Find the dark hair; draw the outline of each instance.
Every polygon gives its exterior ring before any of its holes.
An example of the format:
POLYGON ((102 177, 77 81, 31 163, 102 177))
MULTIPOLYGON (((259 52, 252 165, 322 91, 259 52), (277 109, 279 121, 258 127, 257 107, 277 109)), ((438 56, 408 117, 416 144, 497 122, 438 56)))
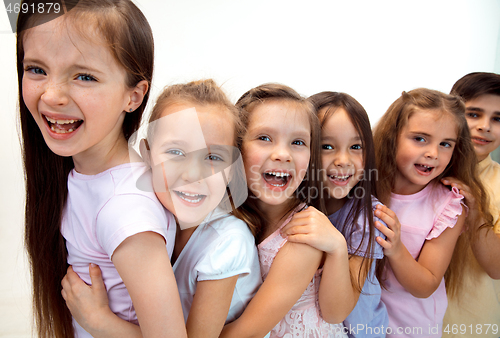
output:
POLYGON ((458 95, 466 102, 479 96, 488 94, 500 96, 500 76, 499 74, 483 72, 474 72, 466 75, 457 81, 453 86, 451 92, 452 95, 458 95))
MULTIPOLYGON (((419 88, 402 94, 389 108, 379 122, 375 129, 374 136, 377 165, 379 172, 379 199, 390 207, 390 194, 395 182, 395 178, 397 170, 396 160, 397 142, 402 130, 407 124, 409 119, 416 110, 429 110, 439 114, 450 114, 457 125, 457 141, 450 162, 441 175, 433 179, 438 183, 442 177, 453 177, 459 180, 469 187, 471 192, 478 204, 478 209, 486 224, 492 224, 492 217, 488 210, 488 197, 476 171, 477 158, 471 141, 469 129, 465 116, 465 106, 460 97, 446 94, 434 90, 419 88)), ((462 266, 450 264, 447 274, 454 277, 447 278, 447 288, 452 294, 461 287, 462 266)), ((465 227, 471 230, 467 232, 467 236, 471 236, 473 227, 465 227)))
MULTIPOLYGON (((29 28, 48 20, 47 15, 20 11, 17 23, 17 65, 19 92, 20 121, 22 137, 22 150, 26 187, 25 224, 25 243, 31 267, 34 315, 38 337, 73 337, 74 333, 71 315, 61 295, 61 281, 65 274, 67 266, 65 242, 60 232, 61 219, 67 196, 67 176, 74 166, 72 158, 58 156, 48 148, 39 129, 24 102, 22 89, 24 48, 23 43, 29 28)), ((139 9, 130 0, 73 0, 62 3, 60 8, 73 8, 63 16, 65 24, 78 28, 78 33, 92 41, 93 37, 88 35, 91 29, 100 33, 116 60, 127 72, 126 84, 131 88, 144 79, 150 84, 152 79, 154 51, 152 31, 146 19, 139 9)), ((127 140, 138 127, 149 96, 148 90, 141 105, 132 113, 126 114, 122 129, 127 140)), ((37 4, 41 1, 24 1, 30 9, 32 4, 37 4)))
MULTIPOLYGON (((271 83, 267 83, 256 87, 243 94, 236 103, 236 107, 240 108, 241 119, 245 130, 247 129, 252 111, 259 105, 271 102, 290 102, 295 104, 302 109, 308 118, 311 130, 310 159, 305 179, 300 184, 295 193, 295 198, 291 201, 289 211, 293 210, 301 203, 311 204, 310 193, 311 190, 320 191, 319 180, 314 173, 315 168, 321 168, 320 149, 320 126, 312 104, 290 87, 281 84, 271 83)), ((263 228, 267 223, 265 217, 260 211, 256 204, 257 197, 249 189, 248 193, 248 197, 244 204, 239 208, 240 216, 247 224, 252 224, 256 230, 256 238, 258 244, 260 242, 263 228)), ((243 133, 238 142, 239 149, 242 150, 243 139, 245 135, 243 133)))
MULTIPOLYGON (((360 269, 357 281, 353 279, 351 274, 351 281, 358 289, 361 293, 361 280, 362 275, 368 276, 371 267, 365 254, 360 254, 359 251, 363 246, 364 242, 368 240, 367 247, 367 253, 371 253, 376 244, 375 239, 374 217, 372 203, 372 196, 377 196, 376 185, 377 179, 375 161, 375 155, 373 137, 370 123, 368 115, 362 105, 350 95, 343 93, 326 91, 310 96, 308 100, 312 103, 320 119, 322 129, 329 118, 340 109, 344 110, 361 138, 363 153, 364 172, 363 177, 349 193, 347 198, 353 200, 352 206, 344 224, 338 224, 340 231, 351 246, 353 227, 356 221, 361 218, 363 219, 363 235, 358 247, 354 253, 350 255, 350 258, 355 255, 364 256, 360 269), (359 199, 354 193, 355 189, 362 189, 364 195, 359 199), (366 222, 368 222, 368 233, 366 233, 366 222)), ((385 263, 385 259, 377 261, 377 267, 376 276, 382 284, 382 271, 385 263)), ((317 198, 314 202, 315 206, 319 208, 326 214, 323 198, 317 198)))

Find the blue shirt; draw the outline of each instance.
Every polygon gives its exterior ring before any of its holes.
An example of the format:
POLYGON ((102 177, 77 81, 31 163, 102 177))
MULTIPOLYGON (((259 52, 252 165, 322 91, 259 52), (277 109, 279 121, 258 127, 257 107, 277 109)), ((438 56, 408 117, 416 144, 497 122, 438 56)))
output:
MULTIPOLYGON (((368 237, 363 240, 363 227, 366 237, 369 233, 369 223, 363 220, 364 214, 361 214, 352 226, 351 234, 346 236, 349 254, 354 254, 358 256, 365 257, 373 259, 367 278, 364 284, 356 306, 343 323, 350 338, 368 338, 385 337, 385 333, 388 325, 389 320, 386 308, 384 304, 381 300, 381 287, 375 275, 376 260, 383 258, 383 248, 376 242, 373 243, 371 252, 368 252, 368 237)), ((355 200, 350 198, 341 209, 328 217, 331 223, 340 231, 347 218, 355 200)), ((376 205, 381 204, 376 198, 372 198, 372 206, 374 211, 376 205)), ((386 237, 379 231, 375 229, 375 236, 386 237)), ((380 219, 374 216, 374 221, 378 221, 384 224, 380 219)))

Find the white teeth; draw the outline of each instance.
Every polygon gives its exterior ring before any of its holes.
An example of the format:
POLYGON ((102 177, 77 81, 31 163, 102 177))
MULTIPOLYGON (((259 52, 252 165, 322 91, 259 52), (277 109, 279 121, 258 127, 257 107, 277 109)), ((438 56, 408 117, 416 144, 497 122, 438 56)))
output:
POLYGON ((279 172, 266 172, 266 174, 275 175, 273 176, 280 177, 287 177, 291 175, 289 173, 279 172))
POLYGON ((65 124, 70 124, 74 123, 80 120, 56 120, 51 118, 47 116, 45 116, 46 120, 53 124, 57 124, 56 123, 60 125, 65 124))
POLYGON ((274 184, 268 183, 271 185, 275 187, 281 187, 285 186, 285 183, 281 184, 274 184))
POLYGON ((56 129, 52 124, 51 129, 52 131, 56 133, 61 134, 69 133, 75 131, 72 128, 68 130, 58 129, 56 129))
POLYGON ((200 202, 205 195, 199 194, 194 194, 178 191, 176 191, 176 192, 180 198, 190 203, 196 203, 200 202), (194 199, 193 198, 193 197, 198 197, 194 199), (189 197, 191 198, 186 198, 189 197))
POLYGON ((344 180, 348 179, 351 175, 330 175, 329 177, 333 179, 344 180))

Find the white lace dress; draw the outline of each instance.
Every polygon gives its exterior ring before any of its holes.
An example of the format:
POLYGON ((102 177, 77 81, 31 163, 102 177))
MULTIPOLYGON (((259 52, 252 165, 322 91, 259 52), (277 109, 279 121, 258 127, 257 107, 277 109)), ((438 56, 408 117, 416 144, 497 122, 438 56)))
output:
MULTIPOLYGON (((315 338, 318 337, 347 337, 347 335, 343 332, 344 328, 343 324, 330 324, 322 319, 318 299, 318 293, 321 277, 322 270, 318 270, 302 295, 293 307, 277 325, 273 329, 270 334, 270 337, 282 337, 286 338, 299 337, 315 338)), ((277 230, 258 245, 259 256, 261 268, 262 279, 265 280, 268 274, 273 261, 281 247, 288 241, 280 235, 280 230, 292 219, 293 213, 285 221, 277 230)), ((301 209, 300 205, 297 210, 301 209)))

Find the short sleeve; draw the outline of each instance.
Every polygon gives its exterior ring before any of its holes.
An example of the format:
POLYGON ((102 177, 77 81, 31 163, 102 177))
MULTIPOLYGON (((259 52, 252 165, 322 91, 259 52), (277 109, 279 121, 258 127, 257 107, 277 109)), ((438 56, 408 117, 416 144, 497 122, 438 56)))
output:
POLYGON ((217 280, 243 274, 247 274, 251 272, 252 263, 257 255, 257 251, 253 237, 248 230, 248 234, 244 233, 227 232, 210 246, 203 258, 196 264, 195 269, 198 273, 197 281, 210 280, 217 280))
POLYGON ((126 238, 142 232, 152 231, 160 234, 167 242, 167 230, 169 226, 166 214, 160 203, 146 196, 138 194, 126 194, 115 196, 108 201, 100 211, 97 217, 96 228, 96 236, 101 246, 110 258, 116 249, 126 238))
POLYGON ((459 192, 457 188, 453 187, 448 193, 445 197, 447 200, 441 212, 437 217, 433 227, 427 236, 425 240, 430 240, 439 236, 442 232, 448 228, 453 228, 458 220, 458 216, 462 214, 463 208, 466 208, 465 204, 462 203, 463 197, 459 192))

